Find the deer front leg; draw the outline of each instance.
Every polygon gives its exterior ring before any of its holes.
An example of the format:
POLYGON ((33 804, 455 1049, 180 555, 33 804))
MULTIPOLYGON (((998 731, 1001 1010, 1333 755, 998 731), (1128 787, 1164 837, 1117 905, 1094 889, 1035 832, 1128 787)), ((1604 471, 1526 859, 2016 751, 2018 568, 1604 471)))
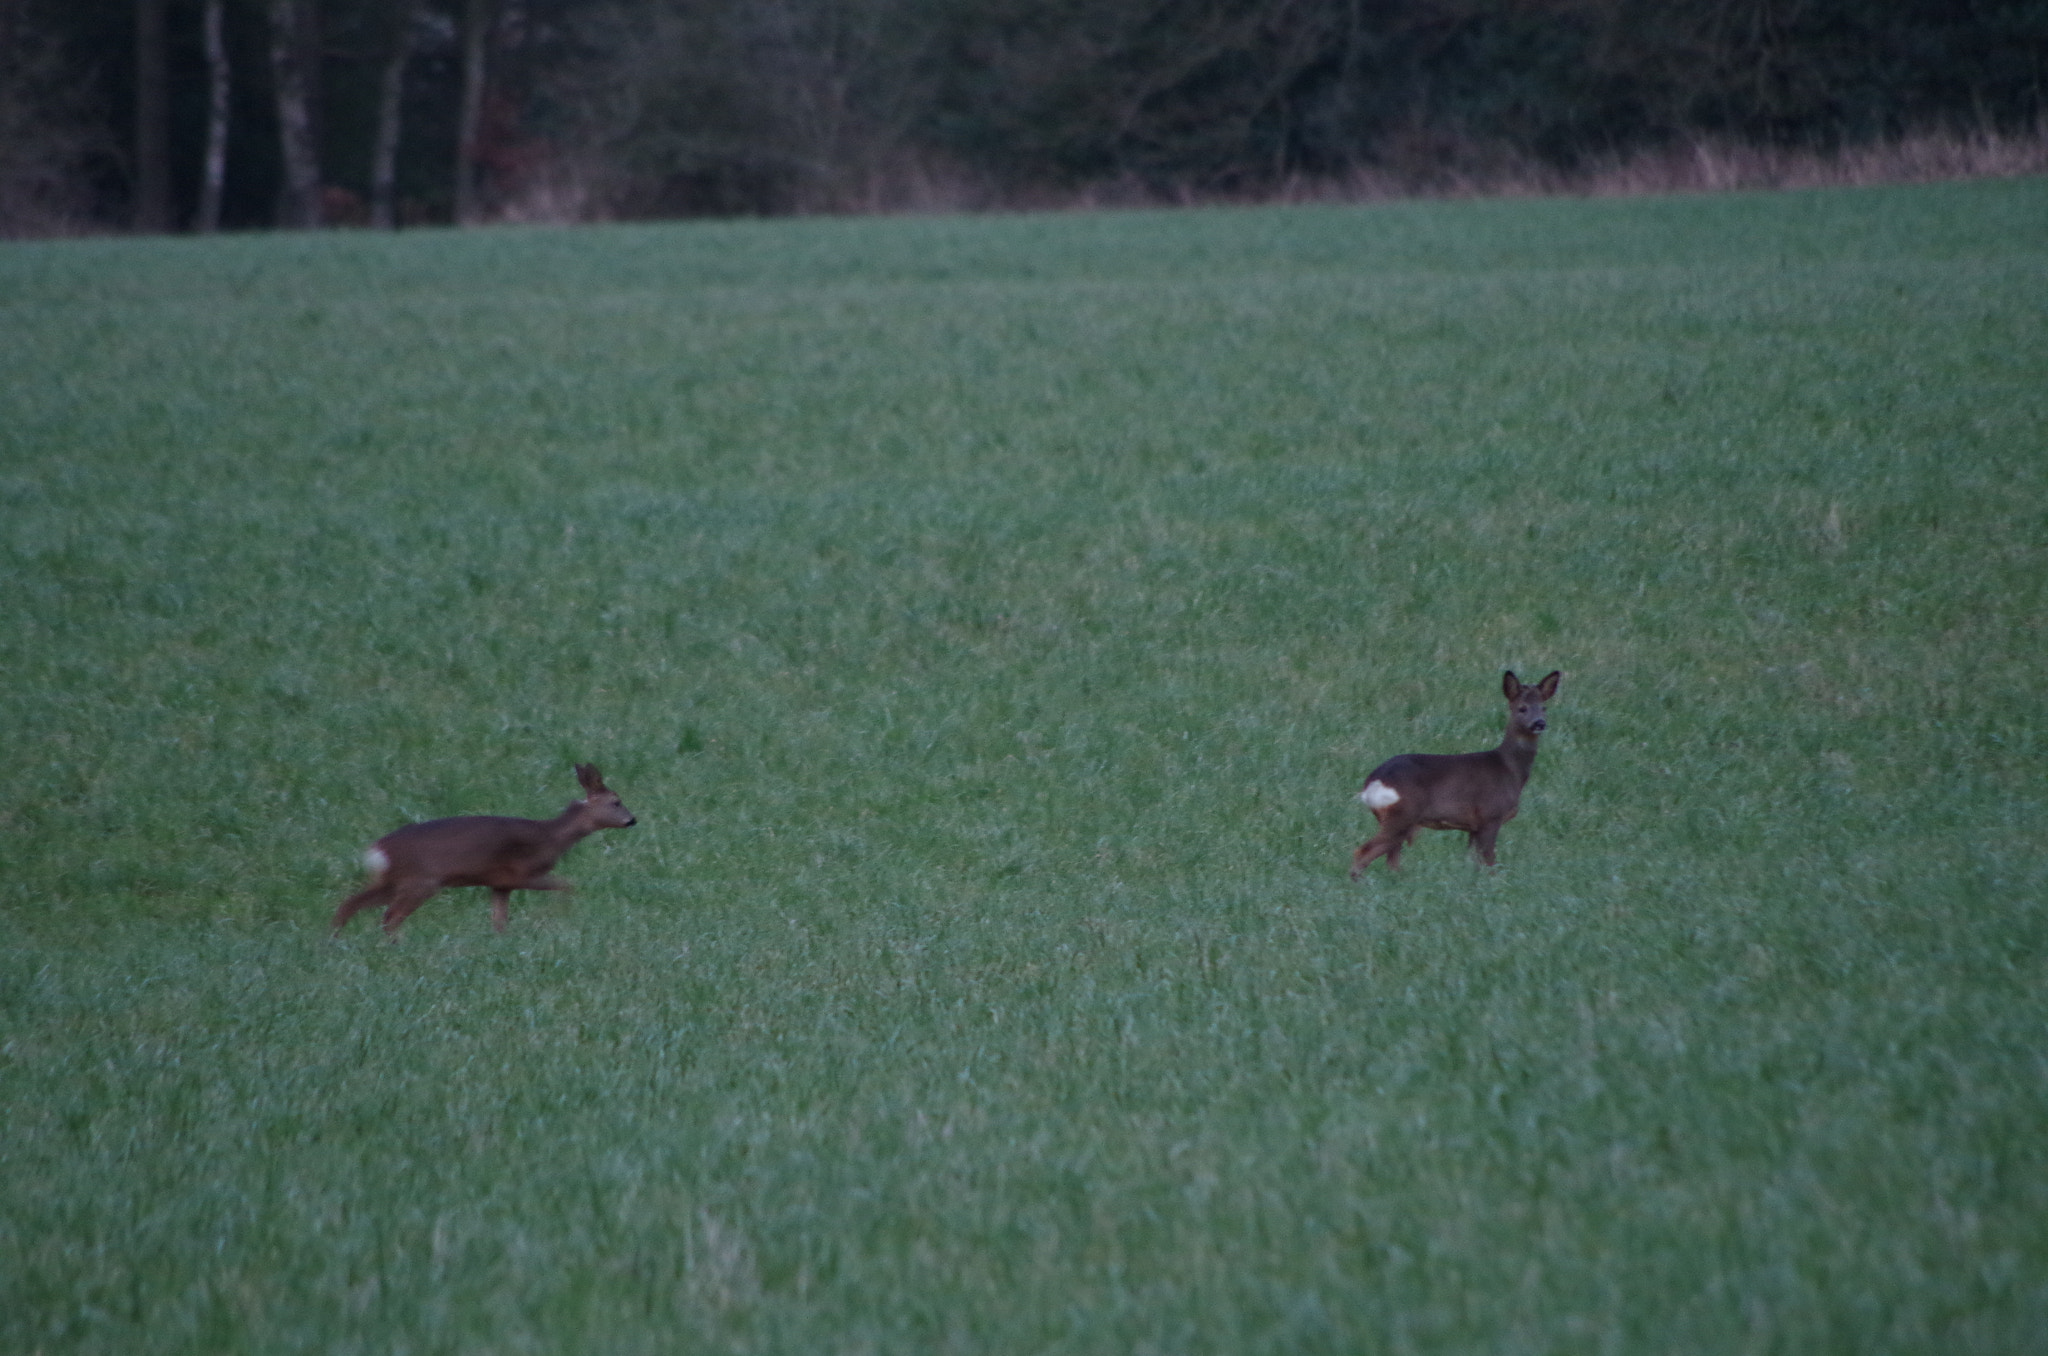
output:
POLYGON ((511 893, 509 889, 493 889, 491 895, 492 921, 494 930, 499 933, 506 932, 509 919, 509 901, 511 893))
POLYGON ((1385 858, 1389 871, 1396 872, 1400 871, 1400 860, 1403 849, 1412 843, 1417 835, 1418 829, 1411 828, 1404 833, 1397 836, 1386 852, 1385 858))
POLYGON ((1500 823, 1494 823, 1482 827, 1468 835, 1472 850, 1484 867, 1493 870, 1496 866, 1495 843, 1501 827, 1500 823))

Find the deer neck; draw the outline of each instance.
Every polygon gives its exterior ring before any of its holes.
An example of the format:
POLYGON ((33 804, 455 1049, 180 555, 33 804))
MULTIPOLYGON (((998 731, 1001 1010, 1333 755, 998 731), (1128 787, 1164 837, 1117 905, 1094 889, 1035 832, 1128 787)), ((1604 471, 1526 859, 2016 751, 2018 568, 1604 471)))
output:
POLYGON ((553 819, 545 822, 550 840, 565 851, 594 830, 585 815, 586 806, 584 802, 573 802, 553 819))
POLYGON ((1511 721, 1497 751, 1521 784, 1526 784, 1531 774, 1536 757, 1539 735, 1520 729, 1511 721))

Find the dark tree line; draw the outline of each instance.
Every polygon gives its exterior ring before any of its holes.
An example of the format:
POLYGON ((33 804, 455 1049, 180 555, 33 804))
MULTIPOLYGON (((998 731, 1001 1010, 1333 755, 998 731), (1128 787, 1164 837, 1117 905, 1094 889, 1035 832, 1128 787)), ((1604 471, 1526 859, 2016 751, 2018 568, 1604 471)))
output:
POLYGON ((94 223, 163 230, 466 221, 509 215, 649 215, 843 209, 936 197, 996 203, 1111 186, 1144 196, 1267 192, 1284 183, 1370 171, 1419 187, 1490 162, 1560 167, 1697 139, 1826 150, 1938 127, 2040 133, 2048 76, 2048 0, 0 0, 0 229, 22 231, 94 223))

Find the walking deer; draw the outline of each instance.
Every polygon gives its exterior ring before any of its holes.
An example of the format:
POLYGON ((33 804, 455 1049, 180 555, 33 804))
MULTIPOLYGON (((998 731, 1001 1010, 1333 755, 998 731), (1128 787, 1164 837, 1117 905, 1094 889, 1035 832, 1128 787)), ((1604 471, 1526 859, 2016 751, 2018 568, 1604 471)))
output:
POLYGON ((1487 868, 1495 866, 1495 841, 1502 826, 1517 814, 1520 795, 1531 774, 1539 737, 1546 728, 1545 703, 1555 695, 1561 675, 1555 670, 1534 685, 1525 685, 1509 670, 1503 677, 1503 693, 1510 707, 1504 740, 1495 749, 1455 755, 1405 754, 1388 759, 1373 770, 1359 796, 1378 820, 1378 833, 1356 850, 1350 875, 1356 880, 1372 861, 1384 855, 1389 869, 1398 871, 1401 852, 1422 828, 1466 831, 1472 849, 1487 868))
POLYGON ((549 873, 559 859, 586 836, 600 829, 630 827, 637 821, 615 793, 606 787, 597 766, 579 763, 574 771, 586 795, 549 821, 496 816, 461 816, 412 824, 385 835, 367 850, 364 859, 374 875, 369 885, 340 904, 331 923, 337 937, 355 912, 384 903, 383 930, 394 941, 406 918, 442 888, 479 886, 491 889, 493 927, 501 933, 507 928, 510 893, 515 890, 566 890, 574 887, 549 873))

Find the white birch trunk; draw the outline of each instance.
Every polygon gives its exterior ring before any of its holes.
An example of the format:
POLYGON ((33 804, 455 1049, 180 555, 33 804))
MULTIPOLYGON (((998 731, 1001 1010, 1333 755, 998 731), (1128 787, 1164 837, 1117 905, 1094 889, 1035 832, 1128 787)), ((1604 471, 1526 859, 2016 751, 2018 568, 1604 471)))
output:
POLYGON ((396 27, 381 78, 376 136, 373 154, 370 213, 371 225, 382 230, 396 227, 396 156, 401 134, 404 77, 415 43, 414 30, 418 0, 398 0, 394 21, 396 27))
POLYGON ((204 45, 209 74, 208 130, 203 167, 200 200, 194 222, 195 229, 202 233, 214 233, 220 228, 230 108, 231 72, 223 32, 225 0, 206 0, 203 18, 204 45))
POLYGON ((308 69, 310 54, 305 40, 306 8, 315 0, 271 0, 272 43, 271 47, 286 184, 282 225, 314 229, 322 225, 321 180, 312 111, 314 73, 308 69))

